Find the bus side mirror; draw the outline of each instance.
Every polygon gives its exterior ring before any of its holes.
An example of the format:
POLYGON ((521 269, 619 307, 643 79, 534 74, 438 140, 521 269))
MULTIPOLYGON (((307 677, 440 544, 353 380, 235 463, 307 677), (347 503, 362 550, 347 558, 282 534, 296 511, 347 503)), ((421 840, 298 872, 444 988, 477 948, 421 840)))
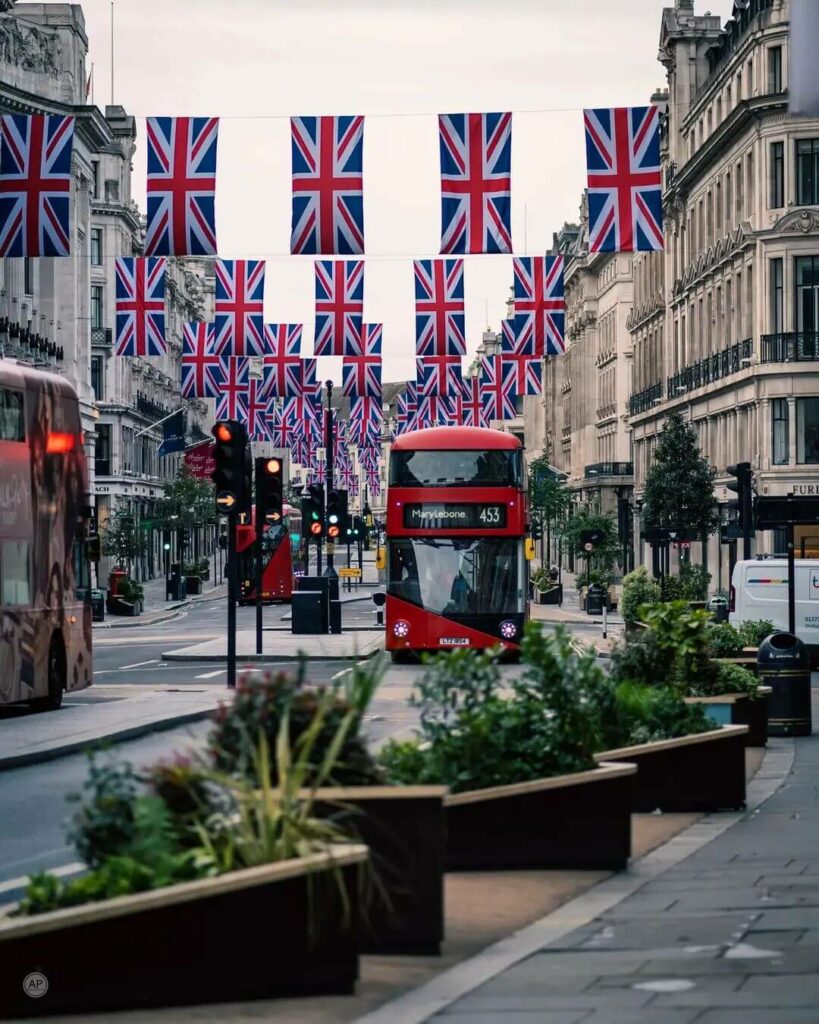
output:
POLYGON ((384 570, 386 566, 386 555, 385 548, 379 547, 377 551, 375 564, 377 570, 384 570))
POLYGON ((530 537, 525 538, 525 557, 527 561, 532 561, 535 557, 536 552, 535 549, 535 541, 530 537))

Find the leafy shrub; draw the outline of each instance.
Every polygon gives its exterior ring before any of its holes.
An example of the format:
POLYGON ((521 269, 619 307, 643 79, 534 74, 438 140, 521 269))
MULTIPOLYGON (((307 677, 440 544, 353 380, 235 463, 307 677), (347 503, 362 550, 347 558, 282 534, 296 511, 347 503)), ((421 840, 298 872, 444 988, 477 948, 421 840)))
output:
MULTIPOLYGON (((73 817, 69 825, 68 838, 83 861, 93 868, 99 866, 107 857, 119 854, 135 839, 135 806, 139 790, 139 778, 130 763, 116 763, 109 757, 102 759, 93 751, 89 756, 89 777, 82 788, 87 800, 73 817)), ((82 793, 69 795, 69 801, 78 802, 84 798, 82 793)))
POLYGON ((741 634, 730 624, 726 622, 712 623, 708 628, 708 645, 710 656, 717 658, 730 658, 739 656, 742 652, 744 641, 741 634))
POLYGON ((611 674, 615 684, 628 683, 651 686, 665 686, 670 684, 674 677, 675 665, 675 651, 669 647, 661 647, 654 632, 650 630, 646 630, 639 634, 628 638, 627 642, 614 647, 611 656, 611 674))
POLYGON ((654 637, 658 650, 663 658, 672 657, 672 668, 671 675, 667 682, 675 687, 683 696, 687 695, 692 685, 708 686, 712 682, 716 672, 716 664, 710 660, 708 649, 708 627, 711 615, 703 609, 692 610, 685 601, 675 601, 639 609, 639 614, 654 637))
POLYGON ((684 562, 680 567, 678 579, 680 584, 680 598, 690 601, 699 602, 706 600, 712 576, 703 565, 699 565, 688 562, 684 562))
POLYGON ((675 738, 707 731, 714 727, 706 717, 703 706, 686 704, 683 698, 668 686, 654 687, 625 682, 620 684, 616 690, 617 721, 614 731, 616 738, 606 747, 611 748, 675 738))
POLYGON ((738 631, 742 640, 743 646, 752 647, 759 647, 763 640, 776 631, 776 628, 773 622, 769 620, 747 620, 738 626, 738 631))
MULTIPOLYGON (((344 744, 335 763, 330 783, 342 786, 380 783, 381 775, 359 731, 362 718, 381 676, 380 662, 353 668, 341 685, 329 691, 325 688, 305 689, 306 663, 301 662, 296 673, 251 670, 240 678, 233 703, 221 706, 207 742, 213 767, 219 771, 252 778, 255 774, 254 758, 261 733, 272 747, 276 742, 285 710, 287 710, 291 745, 308 729, 327 693, 331 693, 332 705, 323 717, 322 731, 313 747, 317 767, 346 716, 352 712, 352 727, 346 731, 344 744)), ((278 781, 276 760, 271 765, 273 784, 278 781)))
POLYGON ((613 705, 611 686, 598 666, 593 652, 577 655, 564 629, 545 636, 533 622, 527 627, 522 646, 524 673, 509 683, 509 693, 501 693, 501 678, 495 654, 461 650, 440 654, 430 659, 411 703, 421 708, 419 740, 411 743, 388 743, 379 756, 391 782, 403 783, 440 782, 458 792, 542 778, 592 767, 594 750, 600 749, 600 716, 608 690, 613 705))
POLYGON ((637 609, 641 606, 658 603, 660 599, 660 591, 659 584, 650 577, 645 566, 641 566, 624 577, 620 609, 626 624, 632 624, 638 621, 637 609))
POLYGON ((691 696, 717 696, 728 694, 741 693, 754 699, 758 697, 759 682, 756 676, 747 669, 739 665, 730 663, 718 663, 716 675, 704 684, 694 683, 691 689, 691 696))
POLYGON ((120 597, 123 601, 134 604, 138 601, 142 600, 144 596, 144 591, 142 585, 129 576, 125 576, 120 580, 118 591, 120 597))

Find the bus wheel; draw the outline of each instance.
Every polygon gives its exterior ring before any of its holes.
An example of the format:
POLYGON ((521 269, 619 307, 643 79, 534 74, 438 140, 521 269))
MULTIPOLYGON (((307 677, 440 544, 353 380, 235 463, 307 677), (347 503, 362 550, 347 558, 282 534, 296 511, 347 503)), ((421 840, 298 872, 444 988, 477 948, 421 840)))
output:
POLYGON ((48 694, 42 701, 42 707, 46 710, 55 710, 61 707, 65 685, 65 657, 61 639, 55 634, 50 645, 47 670, 48 694))

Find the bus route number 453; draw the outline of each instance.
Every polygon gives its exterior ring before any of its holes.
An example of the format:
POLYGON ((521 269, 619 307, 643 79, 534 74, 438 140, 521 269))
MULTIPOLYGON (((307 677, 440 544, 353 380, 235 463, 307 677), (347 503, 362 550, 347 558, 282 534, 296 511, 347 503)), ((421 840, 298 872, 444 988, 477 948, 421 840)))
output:
POLYGON ((479 514, 479 518, 482 523, 486 525, 501 525, 501 510, 499 506, 495 505, 488 505, 481 508, 479 514))

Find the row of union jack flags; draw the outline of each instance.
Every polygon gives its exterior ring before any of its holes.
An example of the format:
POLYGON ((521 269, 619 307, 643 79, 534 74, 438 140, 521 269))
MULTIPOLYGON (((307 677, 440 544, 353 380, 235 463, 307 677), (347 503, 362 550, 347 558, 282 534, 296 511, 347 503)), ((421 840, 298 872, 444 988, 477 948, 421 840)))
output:
MULTIPOLYGON (((595 108, 584 111, 586 146, 590 252, 663 249, 659 123, 657 107, 595 108)), ((71 116, 6 114, 0 118, 0 256, 68 256, 71 250, 72 151, 75 121, 71 116)), ((358 116, 291 117, 292 183, 291 254, 357 255, 365 253, 363 152, 364 116, 358 116)), ((512 113, 443 114, 438 117, 441 185, 441 254, 512 253, 511 212, 512 113)), ((215 210, 219 118, 209 117, 148 117, 147 122, 147 228, 145 251, 148 256, 215 256, 218 252, 215 210)))
MULTIPOLYGON (((265 262, 249 260, 216 260, 215 322, 207 338, 213 357, 264 357, 277 372, 276 394, 283 398, 300 392, 302 324, 264 324, 265 262)), ((351 397, 380 394, 382 343, 382 325, 364 323, 364 260, 315 262, 315 321, 314 356, 342 356, 344 360, 344 394, 351 397)), ((446 394, 452 387, 445 382, 460 368, 460 357, 466 354, 464 283, 464 260, 434 259, 414 262, 416 357, 433 393, 446 394)), ((514 317, 508 342, 517 355, 535 357, 563 354, 565 347, 564 257, 560 256, 514 257, 514 317)), ((117 258, 117 354, 134 356, 157 356, 165 353, 165 258, 117 258)))

